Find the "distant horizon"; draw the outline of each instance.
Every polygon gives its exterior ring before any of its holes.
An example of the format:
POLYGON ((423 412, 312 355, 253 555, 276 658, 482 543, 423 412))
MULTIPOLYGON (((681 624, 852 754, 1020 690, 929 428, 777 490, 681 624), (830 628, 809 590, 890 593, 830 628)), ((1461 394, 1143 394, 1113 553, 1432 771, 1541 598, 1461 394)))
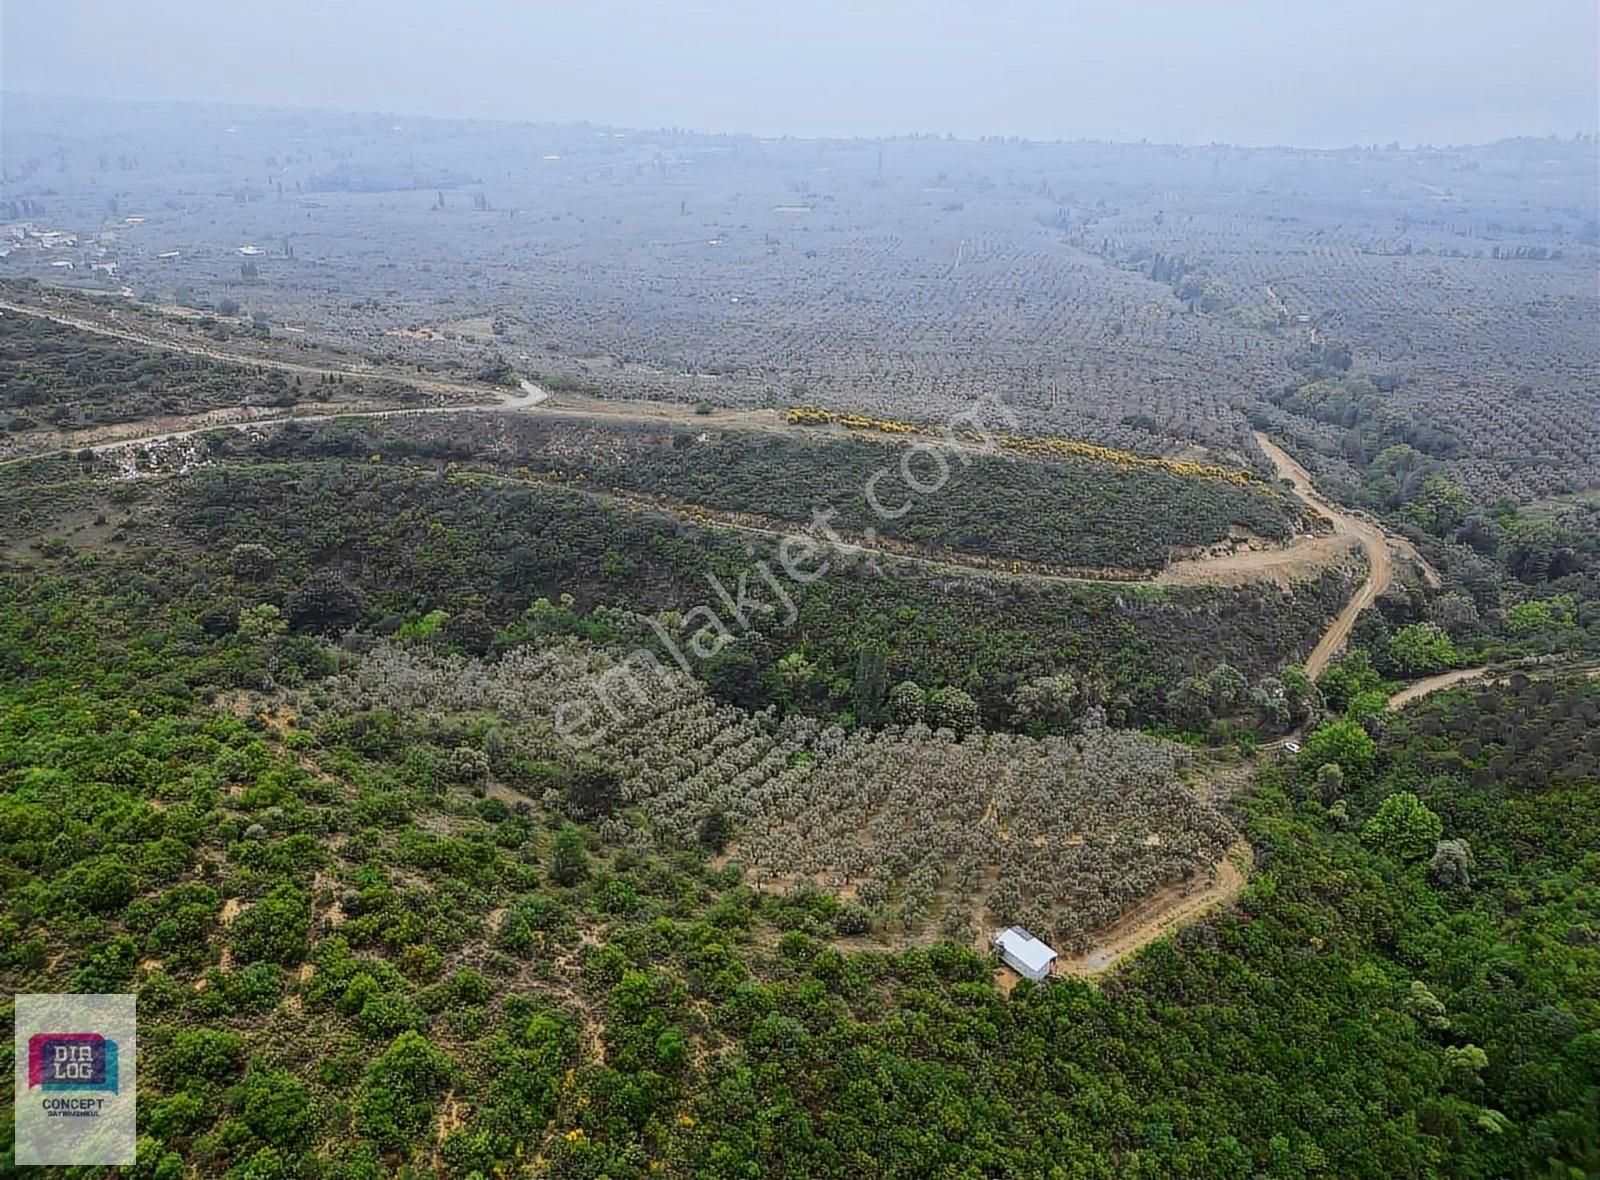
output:
POLYGON ((281 0, 267 8, 168 0, 123 7, 91 0, 9 0, 0 7, 0 75, 9 89, 45 96, 251 105, 279 109, 390 112, 415 117, 643 128, 700 128, 705 132, 824 140, 919 135, 979 139, 1334 149, 1355 146, 1481 144, 1521 135, 1566 137, 1600 131, 1600 10, 1571 0, 1347 0, 1337 7, 1284 5, 1274 0, 1134 0, 1115 8, 1066 0, 820 0, 789 6, 729 6, 717 0, 683 0, 669 7, 633 0, 518 5, 506 0, 459 0, 445 10, 432 0, 281 0), (70 68, 52 47, 71 46, 70 68))
POLYGON ((227 99, 171 97, 132 97, 0 88, 0 120, 4 119, 6 103, 18 99, 133 107, 154 106, 230 109, 268 113, 414 119, 440 123, 486 124, 513 127, 586 127, 642 134, 665 133, 752 139, 768 142, 792 141, 824 143, 877 142, 917 139, 970 143, 1001 142, 1048 146, 1097 145, 1119 147, 1177 148, 1187 150, 1224 149, 1248 151, 1341 152, 1383 150, 1417 151, 1480 148, 1521 141, 1600 142, 1600 131, 1592 130, 1511 133, 1488 139, 1456 141, 1410 142, 1401 141, 1332 143, 1259 142, 1249 143, 1218 140, 1186 142, 1153 138, 1111 138, 1092 136, 1045 138, 997 132, 966 135, 936 130, 846 134, 766 133, 751 130, 663 124, 659 125, 619 123, 590 118, 546 118, 510 116, 441 114, 397 108, 306 105, 227 99))

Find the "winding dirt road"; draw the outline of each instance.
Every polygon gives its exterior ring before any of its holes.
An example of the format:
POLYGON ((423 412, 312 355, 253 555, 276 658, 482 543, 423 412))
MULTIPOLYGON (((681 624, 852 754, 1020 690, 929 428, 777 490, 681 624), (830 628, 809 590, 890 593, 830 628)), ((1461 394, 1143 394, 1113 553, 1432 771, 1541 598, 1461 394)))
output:
MULTIPOLYGON (((688 407, 581 400, 575 405, 553 403, 545 391, 523 379, 517 392, 486 384, 358 365, 316 365, 240 352, 1 298, 0 312, 42 318, 72 328, 158 349, 185 352, 230 364, 270 368, 305 376, 339 375, 391 380, 453 400, 437 406, 405 407, 366 403, 366 407, 262 415, 253 407, 231 407, 193 415, 154 433, 122 435, 123 427, 77 433, 58 448, 0 460, 0 468, 89 449, 101 455, 127 446, 169 443, 224 429, 251 429, 343 419, 378 419, 437 414, 525 411, 538 407, 540 413, 576 418, 605 417, 654 421, 687 417, 688 407)), ((1228 585, 1265 581, 1284 583, 1335 567, 1355 546, 1364 550, 1369 568, 1367 579, 1318 642, 1304 665, 1315 679, 1347 641, 1357 618, 1393 582, 1392 541, 1372 520, 1339 509, 1316 490, 1306 469, 1263 433, 1256 432, 1256 442, 1304 502, 1332 524, 1332 535, 1303 538, 1280 549, 1252 550, 1172 563, 1152 580, 1159 585, 1228 585)), ((726 410, 692 418, 708 427, 809 430, 785 424, 774 411, 726 410)), ((1072 581, 1122 581, 1116 578, 1066 577, 1072 581)), ((884 549, 885 558, 905 560, 908 554, 884 549)))
MULTIPOLYGON (((63 447, 0 461, 0 468, 90 448, 101 454, 132 446, 175 442, 223 429, 241 430, 346 419, 527 411, 577 419, 600 417, 691 421, 713 427, 771 430, 812 428, 790 427, 773 411, 729 410, 688 418, 689 408, 659 404, 597 403, 577 398, 575 404, 552 404, 546 391, 524 379, 516 392, 490 385, 385 370, 370 366, 316 365, 239 353, 1 299, 0 312, 41 317, 72 328, 163 350, 188 352, 226 363, 319 377, 327 374, 392 380, 453 400, 437 406, 405 407, 366 403, 356 407, 304 413, 261 413, 250 407, 230 407, 188 417, 154 433, 122 435, 139 424, 77 434, 63 447)), ((1404 547, 1368 518, 1342 510, 1318 492, 1306 468, 1264 434, 1257 432, 1254 439, 1278 471, 1306 504, 1332 524, 1331 535, 1304 538, 1281 549, 1254 550, 1173 563, 1155 580, 1159 583, 1237 585, 1250 581, 1288 581, 1330 569, 1357 547, 1367 556, 1368 576, 1304 661, 1308 674, 1315 680, 1347 642, 1358 617, 1393 583, 1393 547, 1404 547)), ((1250 870, 1250 848, 1242 842, 1220 866, 1211 885, 1188 894, 1157 894, 1122 918, 1083 956, 1058 963, 1058 975, 1098 976, 1151 942, 1233 900, 1245 886, 1250 870)), ((1488 668, 1453 672, 1408 686, 1388 702, 1393 710, 1430 693, 1492 674, 1488 668)), ((968 568, 863 545, 858 551, 897 561, 913 560, 954 569, 968 568)), ((778 528, 731 521, 720 523, 752 533, 780 535, 778 528)), ((1430 582, 1438 577, 1413 554, 1430 582)))
POLYGON ((1549 677, 1565 674, 1583 674, 1592 679, 1600 678, 1600 666, 1588 667, 1586 659, 1576 662, 1559 663, 1536 667, 1484 667, 1454 670, 1412 682, 1390 697, 1386 705, 1387 711, 1396 712, 1413 702, 1438 692, 1466 684, 1485 682, 1496 684, 1506 684, 1512 676, 1519 674, 1532 678, 1549 677))
POLYGON ((1052 976, 1090 978, 1103 974, 1152 942, 1175 933, 1181 928, 1234 901, 1243 892, 1253 865, 1253 852, 1247 841, 1239 840, 1216 867, 1214 880, 1210 884, 1187 893, 1174 889, 1161 890, 1135 907, 1110 927, 1098 934, 1094 945, 1080 956, 1058 958, 1052 968, 1052 976))
POLYGON ((188 338, 170 337, 92 318, 0 298, 0 312, 29 316, 86 332, 157 350, 183 353, 237 366, 274 369, 293 375, 316 378, 335 376, 390 380, 443 396, 482 400, 485 391, 495 388, 482 383, 440 377, 423 373, 393 372, 374 365, 311 364, 220 348, 188 338))
POLYGON ((1482 680, 1493 674, 1493 669, 1485 668, 1460 669, 1426 678, 1410 683, 1390 697, 1386 705, 1387 711, 1396 712, 1415 700, 1464 684, 1482 680))
POLYGON ((1331 522, 1336 536, 1353 537, 1367 556, 1369 570, 1367 579, 1338 616, 1303 664, 1308 675, 1313 681, 1320 676, 1331 660, 1346 644, 1358 618, 1393 583, 1393 564, 1388 535, 1371 520, 1341 510, 1317 491, 1309 474, 1301 464, 1263 433, 1256 432, 1254 438, 1283 478, 1289 480, 1302 500, 1331 522))

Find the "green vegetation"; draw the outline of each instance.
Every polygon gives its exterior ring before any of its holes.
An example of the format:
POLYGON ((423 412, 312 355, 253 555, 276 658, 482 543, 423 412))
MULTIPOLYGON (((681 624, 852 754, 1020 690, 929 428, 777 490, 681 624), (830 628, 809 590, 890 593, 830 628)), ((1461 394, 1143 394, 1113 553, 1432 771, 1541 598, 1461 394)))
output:
MULTIPOLYGON (((1462 666, 1544 655, 1600 654, 1600 505, 1580 495, 1540 499, 1530 492, 1514 497, 1481 475, 1498 465, 1495 446, 1483 445, 1469 457, 1450 430, 1414 419, 1393 380, 1347 375, 1347 349, 1343 366, 1277 398, 1281 407, 1342 431, 1338 447, 1299 448, 1335 497, 1363 505, 1412 539, 1443 577, 1445 594, 1391 596, 1364 620, 1357 637, 1384 674, 1402 680, 1462 666)), ((1530 478, 1545 465, 1529 461, 1508 466, 1510 477, 1530 478)), ((1482 422, 1461 422, 1467 432, 1483 430, 1482 422)))
POLYGON ((1100 987, 1073 981, 1000 993, 981 957, 948 943, 886 955, 831 945, 852 919, 824 894, 759 895, 692 845, 638 850, 609 843, 506 785, 493 716, 372 713, 300 724, 235 688, 297 667, 313 689, 345 655, 294 636, 211 635, 149 566, 85 557, 61 571, 0 580, 0 643, 8 668, 0 709, 0 852, 4 989, 139 990, 142 1033, 141 1161, 154 1174, 377 1176, 401 1166, 483 1176, 538 1160, 560 1176, 1068 1174, 1090 1177, 1581 1177, 1595 1171, 1600 1013, 1600 782, 1593 736, 1600 684, 1546 681, 1441 697, 1394 720, 1379 743, 1357 742, 1343 722, 1312 734, 1307 746, 1352 764, 1328 801, 1316 756, 1268 770, 1239 805, 1260 869, 1238 908, 1155 945, 1100 987), (463 743, 489 752, 488 789, 443 771, 463 743))
POLYGON ((276 369, 252 368, 187 353, 159 350, 91 334, 38 317, 10 314, 0 317, 0 427, 15 433, 39 429, 68 430, 241 405, 269 406, 287 409, 302 401, 326 402, 364 396, 404 403, 421 399, 416 389, 388 381, 337 381, 288 375, 276 369))
MULTIPOLYGON (((562 630, 608 643, 659 643, 654 630, 618 611, 684 613, 721 604, 705 576, 714 573, 726 588, 757 582, 755 560, 777 569, 771 550, 750 557, 743 536, 572 489, 510 484, 468 475, 445 478, 385 464, 326 462, 277 465, 226 464, 182 480, 125 485, 108 509, 124 519, 118 544, 180 552, 181 569, 162 590, 211 626, 232 629, 249 603, 272 605, 298 634, 328 633, 359 623, 386 632, 429 627, 429 612, 444 610, 441 638, 469 650, 562 630), (272 578, 258 553, 249 569, 234 570, 229 554, 250 544, 267 547, 272 578)), ((1349 592, 1348 578, 1331 573, 1287 592, 1266 584, 1236 589, 1133 587, 947 574, 828 552, 829 573, 809 585, 787 584, 798 615, 787 627, 783 604, 757 584, 750 589, 778 610, 751 614, 751 629, 694 670, 725 700, 755 709, 771 704, 838 717, 876 712, 889 685, 911 680, 928 690, 952 688, 971 696, 991 725, 1013 719, 1013 693, 1036 678, 1070 672, 1087 692, 1079 707, 1102 707, 1113 724, 1167 720, 1169 687, 1181 677, 1226 663, 1254 684, 1272 678, 1286 654, 1306 650, 1349 592), (878 674, 861 653, 874 650, 892 653, 878 674)), ((80 475, 51 489, 50 497, 93 496, 80 475)), ((0 502, 27 520, 30 494, 18 488, 0 502)))
POLYGON ((1295 532, 1301 513, 1282 493, 1266 483, 1245 485, 1087 460, 1022 459, 972 450, 950 451, 934 439, 915 446, 852 436, 800 437, 791 432, 742 431, 616 421, 584 423, 532 416, 509 421, 405 420, 327 424, 274 441, 269 452, 284 456, 407 457, 464 459, 493 451, 499 470, 521 467, 531 474, 598 488, 622 490, 770 522, 809 525, 820 511, 826 527, 854 541, 906 546, 1009 566, 1014 561, 1045 570, 1111 570, 1137 575, 1160 570, 1178 550, 1222 543, 1236 530, 1283 542, 1295 532))
MULTIPOLYGON (((1392 396, 1395 383, 1389 378, 1339 375, 1336 365, 1333 370, 1275 400, 1284 409, 1346 430, 1344 447, 1347 456, 1359 462, 1394 447, 1439 457, 1448 456, 1460 445, 1452 434, 1405 411, 1392 396)), ((1334 358, 1323 349, 1311 363, 1311 372, 1318 372, 1317 364, 1342 359, 1345 370, 1350 363, 1347 349, 1342 358, 1334 358)))
MULTIPOLYGON (((799 515, 824 468, 860 475, 881 448, 859 439, 734 447, 668 431, 597 431, 575 441, 562 484, 476 467, 479 440, 313 427, 257 443, 213 437, 190 473, 114 482, 86 458, 8 467, 0 487, 0 768, 0 991, 137 991, 140 1002, 140 1177, 347 1180, 397 1176, 710 1177, 1070 1177, 1074 1180, 1585 1179, 1600 1164, 1600 680, 1517 677, 1387 710, 1394 681, 1463 666, 1487 652, 1579 651, 1595 635, 1592 548, 1567 511, 1501 513, 1493 553, 1433 532, 1450 585, 1388 596, 1316 685, 1287 661, 1308 648, 1351 589, 1343 575, 1294 589, 1187 590, 970 575, 826 552, 828 575, 793 589, 792 621, 774 598, 688 672, 669 670, 581 752, 558 740, 555 711, 636 650, 669 654, 718 631, 697 608, 753 568, 745 534, 607 491, 623 483, 652 499, 799 515), (1254 857, 1243 893, 1093 980, 1010 981, 981 949, 990 927, 1020 920, 1075 956, 1158 903, 1210 884, 1243 839, 1254 857), (1299 755, 1249 754, 1256 734, 1305 725, 1299 755), (1138 723, 1234 749, 1201 751, 1117 726, 1138 723)), ((1041 479, 1071 502, 1134 512, 1130 489, 1079 470, 996 460, 992 500, 974 485, 940 509, 939 535, 967 526, 982 552, 1065 543, 1063 516, 1001 530, 1041 479)), ((1326 414, 1373 409, 1325 348, 1326 414)), ((1221 529, 1271 498, 1197 503, 1182 529, 1221 529)), ((498 459, 530 457, 507 432, 498 459)))

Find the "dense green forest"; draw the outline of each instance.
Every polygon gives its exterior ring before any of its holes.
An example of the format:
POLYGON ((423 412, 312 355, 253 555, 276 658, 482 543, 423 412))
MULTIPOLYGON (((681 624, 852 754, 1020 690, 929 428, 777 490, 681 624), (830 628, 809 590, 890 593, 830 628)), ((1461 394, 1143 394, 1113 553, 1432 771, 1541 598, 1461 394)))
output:
MULTIPOLYGON (((1397 528, 1407 530, 1446 579, 1445 592, 1430 599, 1401 595, 1380 603, 1382 609, 1368 620, 1363 640, 1379 655, 1387 652, 1396 631, 1416 623, 1433 624, 1449 636, 1463 665, 1545 654, 1600 655, 1600 504, 1580 497, 1518 506, 1505 501, 1472 510, 1452 490, 1429 478, 1435 492, 1455 502, 1454 512, 1430 512, 1424 528, 1410 506, 1402 506, 1390 514, 1397 528)), ((1403 661, 1390 661, 1393 672, 1407 674, 1403 661)))
MULTIPOLYGON (((402 1166, 463 1176, 540 1167, 560 1177, 691 1176, 1526 1177, 1577 1179, 1600 1171, 1600 785, 1595 776, 1600 683, 1519 680, 1503 688, 1438 697, 1369 731, 1338 721, 1313 734, 1300 761, 1269 763, 1235 807, 1257 854, 1257 873, 1237 907, 1154 946, 1099 986, 1070 981, 1000 993, 983 958, 950 943, 888 955, 834 947, 838 903, 824 892, 761 895, 698 846, 615 847, 563 810, 503 789, 492 717, 373 714, 304 729, 290 713, 242 706, 237 687, 297 677, 313 685, 360 656, 287 629, 263 612, 223 633, 156 576, 171 563, 90 554, 0 580, 0 869, 5 989, 139 990, 141 1025, 141 1176, 371 1176, 402 1166)), ((572 792, 572 767, 536 772, 572 792)))

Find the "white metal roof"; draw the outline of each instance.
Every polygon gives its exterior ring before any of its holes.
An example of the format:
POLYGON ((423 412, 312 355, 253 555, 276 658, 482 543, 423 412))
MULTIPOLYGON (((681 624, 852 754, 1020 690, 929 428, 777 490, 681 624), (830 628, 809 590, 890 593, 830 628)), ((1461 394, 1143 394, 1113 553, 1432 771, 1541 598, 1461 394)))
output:
POLYGON ((1056 951, 1030 934, 1025 928, 1014 926, 998 933, 994 940, 996 947, 1030 970, 1037 971, 1047 968, 1058 956, 1056 951))

